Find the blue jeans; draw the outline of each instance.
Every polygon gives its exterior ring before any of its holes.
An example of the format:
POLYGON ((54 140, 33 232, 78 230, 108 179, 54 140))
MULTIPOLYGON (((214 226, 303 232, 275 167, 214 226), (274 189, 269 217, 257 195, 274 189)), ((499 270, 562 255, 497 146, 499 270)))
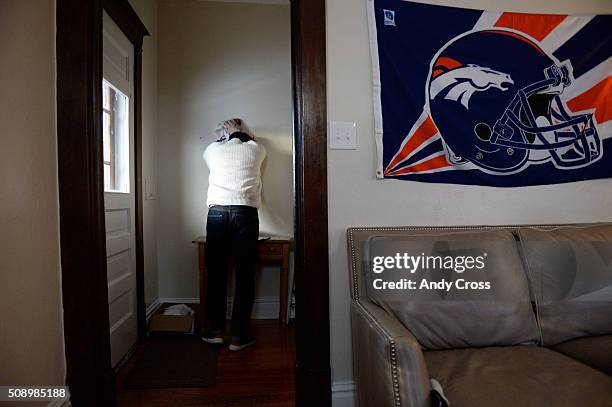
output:
POLYGON ((227 278, 229 270, 230 259, 233 258, 235 273, 235 283, 231 329, 232 336, 242 338, 250 334, 250 324, 255 292, 255 274, 258 257, 258 244, 259 226, 258 211, 255 207, 236 205, 216 205, 209 208, 206 230, 206 268, 208 276, 208 282, 206 298, 206 333, 210 335, 218 334, 224 330, 225 324, 227 296, 227 278))

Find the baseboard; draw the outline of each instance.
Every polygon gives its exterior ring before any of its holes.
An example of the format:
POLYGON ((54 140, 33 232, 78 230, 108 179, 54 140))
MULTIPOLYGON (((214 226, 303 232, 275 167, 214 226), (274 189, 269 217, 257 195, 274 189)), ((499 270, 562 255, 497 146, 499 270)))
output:
MULTIPOLYGON (((252 319, 278 319, 279 315, 279 297, 273 296, 267 297, 256 297, 252 313, 252 319)), ((233 298, 228 298, 228 304, 227 313, 228 317, 231 315, 232 309, 233 298)))
POLYGON ((334 382, 332 385, 332 407, 352 407, 356 406, 355 383, 352 381, 345 381, 343 382, 334 382))
POLYGON ((192 298, 188 297, 183 298, 175 297, 166 297, 164 298, 159 298, 159 300, 160 304, 165 303, 186 303, 184 304, 193 303, 199 303, 199 298, 195 297, 192 298))
POLYGON ((147 307, 146 312, 146 319, 148 323, 150 319, 160 306, 161 305, 159 297, 158 299, 156 299, 147 307))
MULTIPOLYGON (((252 316, 253 319, 277 319, 279 315, 279 297, 275 296, 266 296, 264 297, 256 297, 253 309, 252 316)), ((199 303, 199 298, 184 298, 169 297, 165 298, 159 298, 158 303, 183 303, 187 304, 192 303, 199 303)), ((233 298, 229 297, 228 299, 227 312, 228 317, 231 315, 233 298)))

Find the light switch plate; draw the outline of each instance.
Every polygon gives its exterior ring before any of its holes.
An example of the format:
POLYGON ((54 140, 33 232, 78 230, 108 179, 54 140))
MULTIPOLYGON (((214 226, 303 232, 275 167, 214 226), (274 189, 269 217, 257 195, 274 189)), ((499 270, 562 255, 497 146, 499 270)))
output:
POLYGON ((338 149, 353 150, 357 148, 357 142, 356 123, 352 122, 347 122, 331 121, 329 124, 329 149, 338 149))
POLYGON ((155 181, 150 179, 145 179, 145 200, 156 200, 157 198, 157 185, 155 181))

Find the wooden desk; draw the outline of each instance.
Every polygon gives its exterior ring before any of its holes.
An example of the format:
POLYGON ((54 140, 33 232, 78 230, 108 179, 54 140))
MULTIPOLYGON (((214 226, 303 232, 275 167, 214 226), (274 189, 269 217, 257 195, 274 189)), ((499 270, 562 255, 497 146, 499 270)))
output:
MULTIPOLYGON (((279 289, 280 303, 279 321, 282 325, 287 323, 287 310, 289 290, 288 284, 289 264, 289 259, 290 253, 293 248, 293 239, 273 237, 267 240, 259 240, 259 261, 271 261, 280 263, 279 279, 280 281, 279 289)), ((198 245, 199 284, 200 286, 200 315, 199 319, 201 331, 205 326, 205 301, 207 289, 207 277, 205 259, 205 251, 206 239, 203 235, 191 241, 198 245)))

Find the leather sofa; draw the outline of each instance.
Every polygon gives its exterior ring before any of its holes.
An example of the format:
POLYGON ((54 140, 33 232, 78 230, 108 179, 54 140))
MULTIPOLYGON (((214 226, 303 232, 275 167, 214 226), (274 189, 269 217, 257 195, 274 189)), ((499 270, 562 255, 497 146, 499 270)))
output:
POLYGON ((376 227, 350 228, 347 233, 349 254, 354 371, 360 407, 408 406, 421 407, 432 405, 432 398, 441 393, 451 407, 506 406, 612 406, 612 224, 584 225, 437 227, 376 227))

